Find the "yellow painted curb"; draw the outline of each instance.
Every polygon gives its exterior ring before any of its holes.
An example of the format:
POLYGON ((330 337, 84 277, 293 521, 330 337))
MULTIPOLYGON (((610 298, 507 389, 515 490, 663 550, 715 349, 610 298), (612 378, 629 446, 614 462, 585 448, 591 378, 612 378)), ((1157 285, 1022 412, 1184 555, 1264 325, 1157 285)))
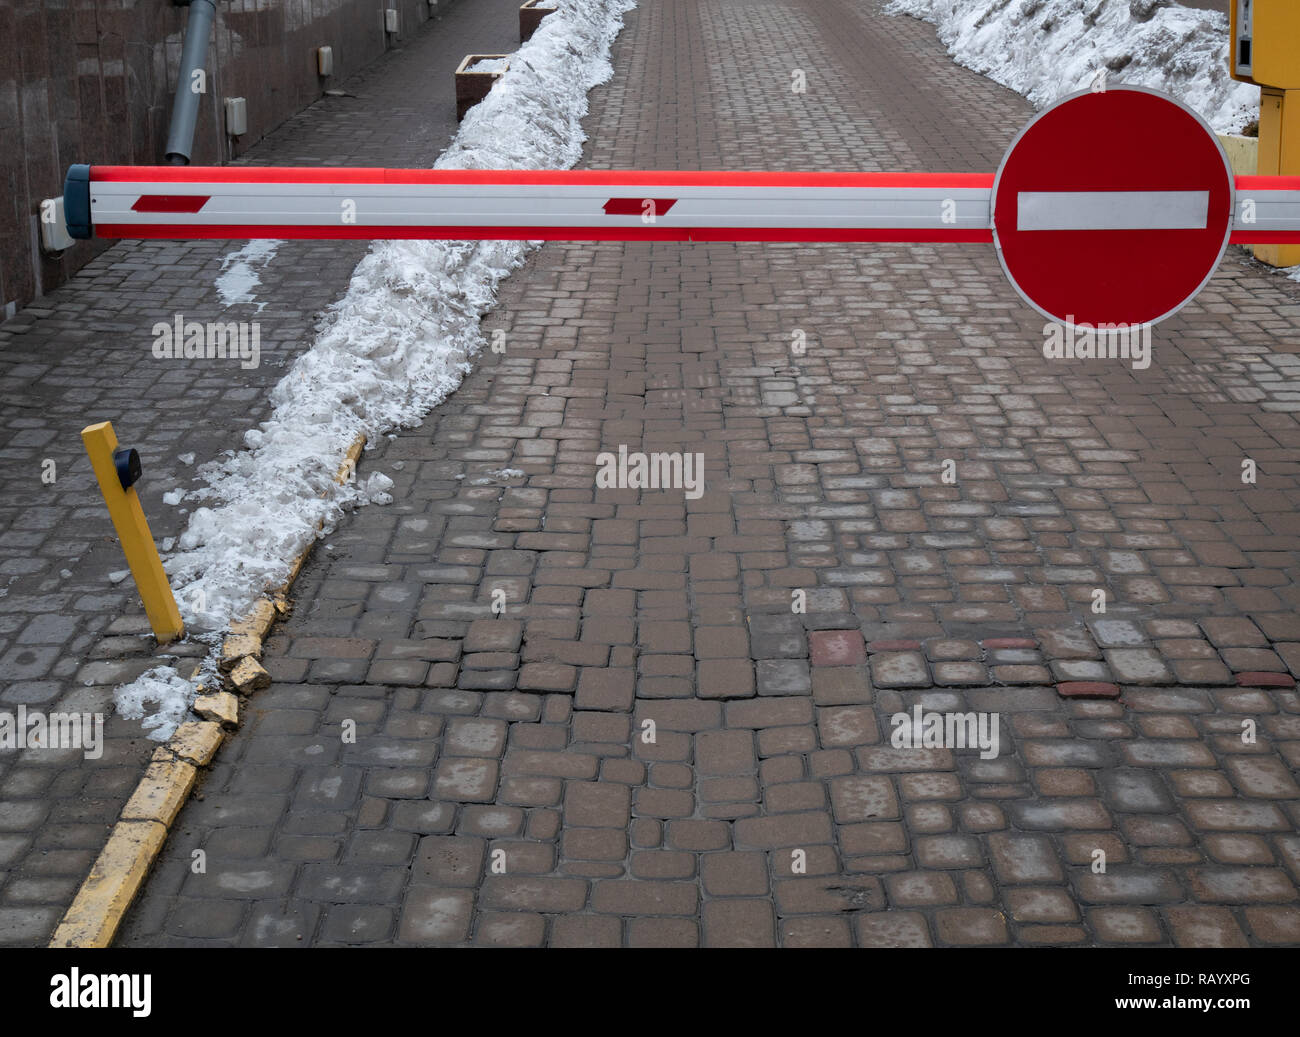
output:
MULTIPOLYGON (((124 808, 105 845, 51 939, 49 947, 95 948, 109 946, 162 848, 170 828, 193 789, 199 769, 210 764, 225 737, 221 721, 202 720, 182 723, 165 746, 156 749, 148 768, 124 808)), ((222 670, 229 659, 232 677, 242 670, 251 677, 248 688, 260 687, 265 670, 257 663, 263 640, 277 617, 288 613, 287 593, 315 544, 314 538, 295 559, 288 578, 271 599, 260 599, 243 619, 233 624, 221 651, 222 670)), ((366 438, 359 435, 347 452, 335 480, 342 485, 352 477, 366 438)), ((215 692, 205 696, 216 701, 227 692, 215 692)), ((237 723, 237 700, 232 723, 237 723)))
POLYGON ((122 821, 115 825, 109 839, 51 940, 50 947, 108 947, 114 937, 122 919, 135 898, 155 858, 161 850, 167 834, 167 827, 156 821, 122 821))
POLYGON ((158 749, 146 772, 122 811, 122 821, 156 821, 168 829, 190 793, 197 776, 197 770, 194 764, 178 758, 165 749, 158 749))

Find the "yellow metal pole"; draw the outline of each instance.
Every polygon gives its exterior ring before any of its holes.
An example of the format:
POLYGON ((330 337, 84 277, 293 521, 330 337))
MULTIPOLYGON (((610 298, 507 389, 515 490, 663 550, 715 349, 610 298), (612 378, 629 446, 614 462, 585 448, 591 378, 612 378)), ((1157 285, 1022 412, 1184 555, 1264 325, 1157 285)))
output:
POLYGON ((135 488, 122 488, 113 455, 119 445, 110 422, 100 422, 82 429, 82 438, 99 483, 100 488, 154 633, 159 643, 166 643, 181 636, 185 629, 135 488))
MULTIPOLYGON (((1278 89, 1264 86, 1261 90, 1259 130, 1259 161, 1257 169, 1260 175, 1300 175, 1300 89, 1278 89)), ((1260 261, 1276 267, 1300 266, 1300 245, 1261 244, 1254 246, 1255 257, 1260 261)))

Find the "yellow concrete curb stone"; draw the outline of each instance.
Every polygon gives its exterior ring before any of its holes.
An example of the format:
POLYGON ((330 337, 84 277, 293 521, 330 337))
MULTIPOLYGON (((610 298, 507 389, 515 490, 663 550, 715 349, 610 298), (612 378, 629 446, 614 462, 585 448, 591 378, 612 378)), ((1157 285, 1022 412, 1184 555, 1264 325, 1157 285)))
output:
POLYGON ((169 827, 188 797, 197 776, 196 767, 190 762, 179 759, 166 749, 158 749, 144 776, 123 809, 121 816, 122 821, 134 821, 153 820, 169 827))
POLYGON ((219 724, 203 721, 188 721, 180 725, 168 744, 168 748, 178 757, 188 760, 198 766, 206 766, 212 759, 224 738, 224 734, 219 724))
POLYGON ((121 921, 137 894, 167 835, 167 827, 156 821, 123 821, 118 822, 71 906, 52 937, 50 947, 108 947, 121 921))
POLYGON ((240 662, 246 658, 259 659, 262 651, 262 638, 246 634, 237 634, 227 638, 223 643, 219 663, 220 669, 224 672, 230 671, 240 662))
POLYGON ((193 711, 203 719, 216 722, 227 728, 235 728, 238 722, 239 702, 237 696, 226 690, 198 696, 193 704, 193 711))
POLYGON ((235 689, 244 694, 269 686, 271 679, 269 673, 253 658, 244 658, 230 673, 230 680, 235 689))

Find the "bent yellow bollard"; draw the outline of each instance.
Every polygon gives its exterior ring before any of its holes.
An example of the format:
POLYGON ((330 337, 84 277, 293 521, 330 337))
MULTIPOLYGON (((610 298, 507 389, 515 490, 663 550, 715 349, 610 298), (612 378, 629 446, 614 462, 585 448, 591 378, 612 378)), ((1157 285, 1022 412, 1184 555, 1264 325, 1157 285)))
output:
MULTIPOLYGON (((83 429, 82 438, 99 483, 100 488, 154 633, 159 643, 165 643, 182 636, 184 628, 177 605, 159 556, 136 491, 119 471, 116 456, 118 442, 110 422, 99 422, 83 429)), ((138 462, 133 476, 127 476, 132 481, 138 474, 138 462)))

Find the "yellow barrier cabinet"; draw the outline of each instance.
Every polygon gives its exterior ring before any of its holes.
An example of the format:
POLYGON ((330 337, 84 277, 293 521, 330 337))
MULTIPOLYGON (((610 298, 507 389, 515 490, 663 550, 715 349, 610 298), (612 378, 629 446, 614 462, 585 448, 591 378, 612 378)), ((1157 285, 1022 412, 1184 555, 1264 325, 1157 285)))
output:
MULTIPOLYGON (((1258 175, 1300 175, 1300 0, 1231 0, 1230 14, 1231 46, 1229 68, 1233 79, 1258 85, 1261 89, 1259 130, 1258 175)), ((1253 252, 1260 261, 1276 266, 1300 265, 1300 245, 1256 245, 1253 252)))
POLYGON ((135 489, 129 486, 124 487, 114 456, 119 445, 110 422, 101 422, 84 428, 82 437, 119 539, 145 608, 148 619, 159 643, 167 643, 183 634, 183 623, 135 489))

